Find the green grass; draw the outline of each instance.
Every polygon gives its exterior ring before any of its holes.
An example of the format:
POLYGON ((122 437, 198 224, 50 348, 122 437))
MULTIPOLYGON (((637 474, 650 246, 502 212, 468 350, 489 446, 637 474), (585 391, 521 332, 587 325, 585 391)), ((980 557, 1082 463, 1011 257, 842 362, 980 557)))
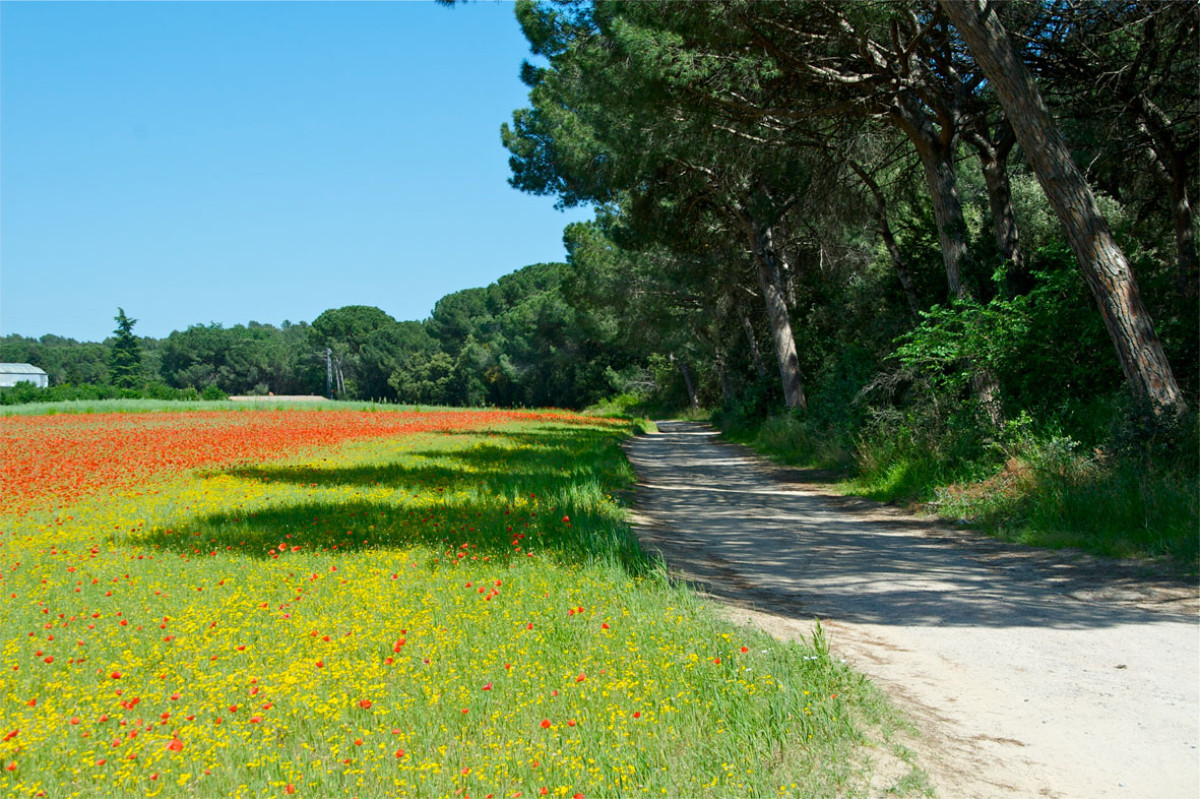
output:
POLYGON ((1077 452, 1059 453, 1049 459, 1045 457, 1046 445, 1032 447, 1010 460, 992 476, 973 485, 942 487, 937 490, 937 506, 944 515, 968 518, 993 534, 1021 543, 1052 548, 1071 547, 1110 557, 1147 557, 1163 559, 1187 573, 1195 574, 1200 556, 1200 498, 1195 478, 1175 469, 1129 460, 1109 460, 1077 452))
POLYGON ((21 732, 0 746, 0 762, 17 764, 0 774, 0 794, 35 795, 40 787, 75 796, 281 796, 289 785, 301 796, 542 796, 795 796, 861 796, 871 753, 899 722, 877 689, 831 657, 820 634, 808 645, 786 644, 718 620, 708 604, 665 578, 662 566, 640 549, 617 499, 634 478, 619 448, 622 430, 541 424, 357 443, 288 461, 247 464, 181 477, 176 484, 3 523, 6 602, 0 632, 0 730, 21 732), (44 623, 71 627, 48 640, 44 623), (57 657, 46 666, 32 647, 57 657), (85 665, 67 664, 84 652, 85 665))

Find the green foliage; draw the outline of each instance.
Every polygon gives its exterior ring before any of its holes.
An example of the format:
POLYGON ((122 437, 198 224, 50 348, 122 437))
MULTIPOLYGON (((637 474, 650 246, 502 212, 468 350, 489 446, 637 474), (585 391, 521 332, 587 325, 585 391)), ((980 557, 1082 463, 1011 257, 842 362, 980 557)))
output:
MULTIPOLYGON (((926 380, 934 390, 948 397, 963 393, 975 369, 988 369, 1000 379, 1007 402, 1013 406, 1043 413, 1065 409, 1064 397, 1086 397, 1118 389, 1119 371, 1100 319, 1089 307, 1090 298, 1078 274, 1067 268, 1034 272, 1035 285, 1028 294, 1009 299, 998 297, 986 304, 958 300, 949 307, 937 306, 922 314, 921 324, 899 337, 893 357, 902 367, 926 380)), ((1070 255, 1064 250, 1043 253, 1039 262, 1057 265, 1070 255)))
POLYGON ((308 342, 309 325, 285 323, 280 327, 251 322, 227 328, 217 324, 189 326, 186 330, 173 332, 159 344, 159 371, 165 382, 174 387, 201 391, 214 386, 225 394, 265 394, 269 392, 291 395, 318 394, 323 387, 323 358, 319 359, 308 342))
POLYGON ((407 402, 418 404, 443 405, 447 403, 449 387, 452 380, 455 366, 454 361, 445 352, 415 352, 403 358, 389 377, 389 384, 399 396, 404 397, 407 402))
POLYGON ((142 383, 141 358, 141 344, 132 332, 136 320, 128 318, 123 309, 119 308, 115 320, 117 324, 109 356, 109 372, 110 382, 118 388, 131 389, 136 388, 142 383))
POLYGON ((344 398, 394 400, 396 396, 389 381, 399 359, 407 351, 425 349, 430 345, 418 323, 398 323, 389 315, 376 307, 356 305, 327 310, 315 319, 309 330, 309 343, 318 358, 323 358, 326 350, 330 350, 335 376, 335 391, 344 386, 344 398))
MULTIPOLYGON (((145 399, 176 401, 195 401, 201 396, 194 388, 176 389, 161 383, 151 383, 135 389, 125 388, 104 384, 62 384, 40 389, 29 383, 21 383, 15 386, 0 388, 0 405, 9 406, 43 403, 75 402, 122 399, 126 400, 145 399)), ((216 396, 206 396, 205 399, 227 399, 226 395, 215 388, 216 396)))
POLYGON ((581 407, 615 390, 615 370, 628 364, 626 352, 602 331, 581 321, 581 313, 564 296, 565 267, 561 264, 534 264, 503 277, 490 286, 458 292, 439 299, 427 327, 430 338, 440 350, 400 359, 388 381, 404 400, 454 405, 490 405, 512 407, 581 407))
POLYGON ((73 384, 107 384, 109 380, 109 348, 105 343, 87 342, 81 343, 76 340, 54 335, 46 335, 38 339, 28 338, 13 334, 0 338, 0 362, 15 363, 27 363, 37 366, 48 374, 50 385, 73 384))

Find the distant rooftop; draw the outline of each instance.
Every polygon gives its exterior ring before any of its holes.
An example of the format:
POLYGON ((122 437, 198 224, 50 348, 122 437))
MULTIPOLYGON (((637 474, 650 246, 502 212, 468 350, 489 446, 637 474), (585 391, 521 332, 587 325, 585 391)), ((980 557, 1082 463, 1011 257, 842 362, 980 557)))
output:
POLYGON ((22 374, 43 375, 47 374, 44 370, 27 363, 0 363, 0 373, 11 374, 22 374))

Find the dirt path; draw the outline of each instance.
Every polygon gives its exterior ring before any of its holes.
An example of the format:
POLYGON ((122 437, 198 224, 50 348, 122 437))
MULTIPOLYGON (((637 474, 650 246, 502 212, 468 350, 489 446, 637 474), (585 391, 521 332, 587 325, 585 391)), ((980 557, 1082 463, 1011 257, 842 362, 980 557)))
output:
POLYGON ((866 501, 840 497, 763 464, 738 447, 718 442, 709 427, 669 421, 656 434, 633 439, 626 449, 639 477, 635 525, 644 542, 661 550, 673 571, 732 607, 734 617, 757 624, 782 637, 810 635, 813 617, 821 617, 833 650, 886 690, 916 722, 922 734, 915 744, 920 761, 944 799, 1033 797, 1191 799, 1200 796, 1200 633, 1196 587, 1173 582, 1140 566, 1007 545, 866 501))

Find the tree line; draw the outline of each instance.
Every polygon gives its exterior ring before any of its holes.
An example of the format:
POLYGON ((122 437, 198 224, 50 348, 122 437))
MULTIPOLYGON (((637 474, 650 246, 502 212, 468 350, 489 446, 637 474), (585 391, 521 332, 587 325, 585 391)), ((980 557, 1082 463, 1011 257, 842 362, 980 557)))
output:
POLYGON ((330 395, 335 398, 416 404, 582 408, 629 385, 642 370, 634 355, 589 334, 563 292, 567 270, 564 264, 534 264, 503 277, 490 286, 459 291, 441 298, 425 321, 399 321, 375 306, 350 306, 327 310, 310 323, 273 325, 254 322, 244 325, 196 324, 161 339, 134 335, 135 321, 118 308, 115 331, 103 342, 82 342, 51 334, 37 339, 11 334, 0 339, 0 361, 30 363, 49 373, 49 391, 26 386, 0 390, 0 398, 8 402, 138 395, 161 398, 219 398, 229 395, 330 395))
POLYGON ((1119 400, 1154 424, 1169 424, 1195 404, 1198 362, 1196 216, 1191 204, 1197 154, 1197 6, 1186 2, 936 2, 932 0, 664 3, 647 1, 522 2, 516 11, 535 58, 522 67, 531 100, 503 130, 516 188, 596 208, 596 221, 567 230, 571 272, 586 288, 582 312, 616 317, 624 342, 671 356, 690 402, 740 407, 778 404, 802 415, 887 418, 969 407, 973 425, 997 430, 1026 413, 1059 422, 1119 400))

